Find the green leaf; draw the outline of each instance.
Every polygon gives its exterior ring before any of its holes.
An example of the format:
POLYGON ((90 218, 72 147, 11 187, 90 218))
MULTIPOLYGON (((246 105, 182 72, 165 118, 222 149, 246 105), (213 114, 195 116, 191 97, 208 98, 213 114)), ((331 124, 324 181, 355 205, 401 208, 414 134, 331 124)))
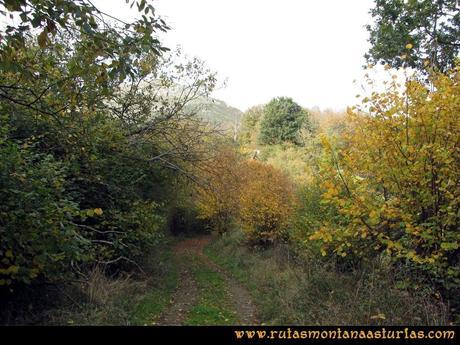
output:
POLYGON ((442 249, 447 250, 455 250, 459 248, 459 244, 455 242, 442 242, 440 246, 441 246, 442 249))
POLYGON ((4 1, 4 5, 8 11, 20 11, 21 9, 21 5, 25 5, 25 1, 11 0, 6 0, 4 1))

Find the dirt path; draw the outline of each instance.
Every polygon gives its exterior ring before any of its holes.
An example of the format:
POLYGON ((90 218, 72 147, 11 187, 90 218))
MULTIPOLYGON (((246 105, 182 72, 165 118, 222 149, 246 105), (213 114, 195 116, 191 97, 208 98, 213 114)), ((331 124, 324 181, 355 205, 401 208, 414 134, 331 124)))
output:
POLYGON ((160 317, 157 324, 162 325, 182 325, 186 319, 187 314, 194 305, 198 302, 200 295, 199 289, 191 271, 190 267, 187 267, 187 257, 196 256, 207 266, 214 271, 218 273, 223 277, 228 288, 229 294, 234 304, 240 324, 257 324, 256 311, 252 299, 248 291, 226 271, 203 254, 203 248, 212 240, 212 236, 203 236, 180 241, 174 248, 174 254, 177 260, 181 263, 180 268, 179 284, 171 300, 171 304, 160 317))

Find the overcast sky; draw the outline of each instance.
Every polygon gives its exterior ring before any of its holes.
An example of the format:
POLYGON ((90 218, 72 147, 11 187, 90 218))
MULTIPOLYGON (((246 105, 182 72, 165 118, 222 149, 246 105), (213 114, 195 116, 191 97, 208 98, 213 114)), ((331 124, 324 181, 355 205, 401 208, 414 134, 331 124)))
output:
MULTIPOLYGON (((155 0, 153 3, 158 12, 172 28, 163 38, 163 43, 171 49, 180 44, 186 54, 202 58, 211 69, 217 72, 221 80, 227 79, 227 88, 215 92, 214 97, 221 99, 231 105, 244 110, 253 105, 265 103, 275 96, 289 96, 303 106, 339 109, 354 104, 357 90, 353 83, 354 78, 359 80, 363 74, 364 54, 368 49, 366 25, 371 21, 369 13, 373 0, 155 0)), ((94 3, 114 16, 127 19, 130 15, 123 0, 98 0, 94 3)))

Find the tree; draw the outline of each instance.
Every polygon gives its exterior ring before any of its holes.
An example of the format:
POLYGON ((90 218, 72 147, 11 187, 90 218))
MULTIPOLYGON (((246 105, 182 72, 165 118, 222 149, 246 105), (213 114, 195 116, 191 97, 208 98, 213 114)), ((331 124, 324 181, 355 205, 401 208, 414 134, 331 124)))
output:
POLYGON ((368 24, 367 29, 370 34, 369 40, 371 47, 366 56, 368 62, 374 64, 380 62, 396 68, 404 66, 423 70, 428 66, 440 71, 446 71, 454 66, 455 61, 460 51, 460 12, 457 0, 411 0, 407 1, 401 0, 376 0, 374 8, 370 12, 375 22, 372 26, 368 24))
POLYGON ((271 101, 264 107, 264 115, 261 121, 259 139, 262 144, 280 144, 285 142, 289 142, 295 144, 301 144, 301 139, 300 135, 302 127, 307 121, 308 113, 299 105, 290 98, 282 97, 271 99, 271 101))
MULTIPOLYGON (((0 15, 19 19, 19 24, 16 20, 9 24, 6 19, 6 25, 0 29, 1 38, 0 43, 0 69, 6 72, 22 71, 24 79, 32 77, 24 66, 16 62, 17 55, 26 49, 32 38, 43 49, 53 44, 53 38, 58 34, 67 34, 66 40, 69 46, 73 46, 80 37, 86 38, 82 43, 87 52, 86 56, 85 67, 89 66, 97 69, 97 75, 104 79, 108 74, 112 78, 124 79, 129 76, 133 77, 139 74, 144 67, 143 62, 146 55, 152 54, 157 56, 168 49, 162 46, 155 36, 157 31, 167 31, 169 28, 163 20, 156 16, 154 7, 145 0, 131 0, 131 8, 135 5, 142 17, 130 23, 118 19, 101 11, 88 0, 0 0, 0 15)), ((0 86, 0 91, 8 91, 3 82, 0 86)), ((78 75, 79 71, 76 67, 74 75, 78 75)))
POLYGON ((206 158, 205 140, 212 130, 202 125, 194 110, 185 106, 194 99, 208 95, 215 83, 215 76, 198 60, 181 59, 173 53, 166 53, 152 33, 157 27, 149 21, 148 13, 153 14, 153 8, 142 1, 134 2, 143 13, 141 23, 120 27, 119 22, 105 21, 108 15, 101 13, 88 1, 48 0, 8 1, 1 1, 2 14, 20 17, 19 25, 7 27, 0 43, 0 200, 0 285, 14 285, 39 281, 60 281, 95 264, 115 265, 119 268, 132 265, 161 238, 165 212, 158 207, 175 194, 170 192, 179 176, 193 177, 190 172, 206 158), (93 25, 91 30, 84 24, 93 25))
POLYGON ((196 203, 200 218, 210 221, 214 229, 221 233, 226 232, 233 221, 237 218, 239 210, 239 197, 242 186, 242 181, 243 165, 242 158, 235 149, 236 148, 225 143, 219 145, 216 149, 212 162, 208 164, 208 168, 203 171, 200 176, 202 183, 196 185, 196 203))
POLYGON ((242 118, 242 123, 240 135, 240 144, 245 145, 251 146, 256 144, 256 138, 260 130, 260 122, 263 117, 264 113, 264 106, 258 105, 259 106, 254 106, 245 111, 242 118))
POLYGON ((336 150, 327 139, 323 142, 330 156, 322 169, 324 194, 323 202, 336 207, 342 216, 342 223, 326 223, 309 238, 321 242, 324 255, 329 251, 341 256, 351 255, 361 258, 371 258, 383 252, 397 261, 406 263, 425 272, 441 285, 448 289, 458 288, 460 273, 458 264, 459 260, 460 239, 458 230, 460 203, 460 168, 458 115, 460 111, 460 84, 454 76, 457 70, 445 74, 436 74, 431 77, 432 88, 418 81, 408 80, 403 95, 399 91, 399 86, 395 81, 387 92, 373 94, 371 98, 364 99, 364 106, 356 111, 350 111, 342 150, 336 150))

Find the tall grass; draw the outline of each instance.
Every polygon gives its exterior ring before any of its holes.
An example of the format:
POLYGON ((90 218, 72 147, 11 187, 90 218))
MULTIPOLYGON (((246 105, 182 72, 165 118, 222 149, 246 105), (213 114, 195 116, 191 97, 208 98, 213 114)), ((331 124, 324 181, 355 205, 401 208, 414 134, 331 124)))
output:
POLYGON ((444 325, 449 323, 447 309, 442 300, 436 300, 434 291, 429 288, 417 291, 398 288, 390 266, 383 260, 378 260, 367 266, 348 272, 339 272, 333 262, 306 255, 299 257, 289 246, 280 246, 266 250, 251 248, 244 245, 242 236, 237 230, 226 235, 206 248, 207 255, 234 274, 242 283, 246 284, 252 293, 259 312, 259 321, 269 324, 330 325, 444 325))
POLYGON ((138 272, 134 274, 114 273, 107 272, 102 266, 96 266, 77 281, 64 284, 50 284, 16 292, 14 299, 9 299, 4 303, 0 300, 0 324, 15 325, 28 325, 32 324, 45 325, 148 325, 152 324, 168 304, 172 294, 177 285, 178 275, 176 264, 172 257, 170 244, 166 243, 157 248, 155 253, 147 254, 142 264, 143 272, 138 272))

